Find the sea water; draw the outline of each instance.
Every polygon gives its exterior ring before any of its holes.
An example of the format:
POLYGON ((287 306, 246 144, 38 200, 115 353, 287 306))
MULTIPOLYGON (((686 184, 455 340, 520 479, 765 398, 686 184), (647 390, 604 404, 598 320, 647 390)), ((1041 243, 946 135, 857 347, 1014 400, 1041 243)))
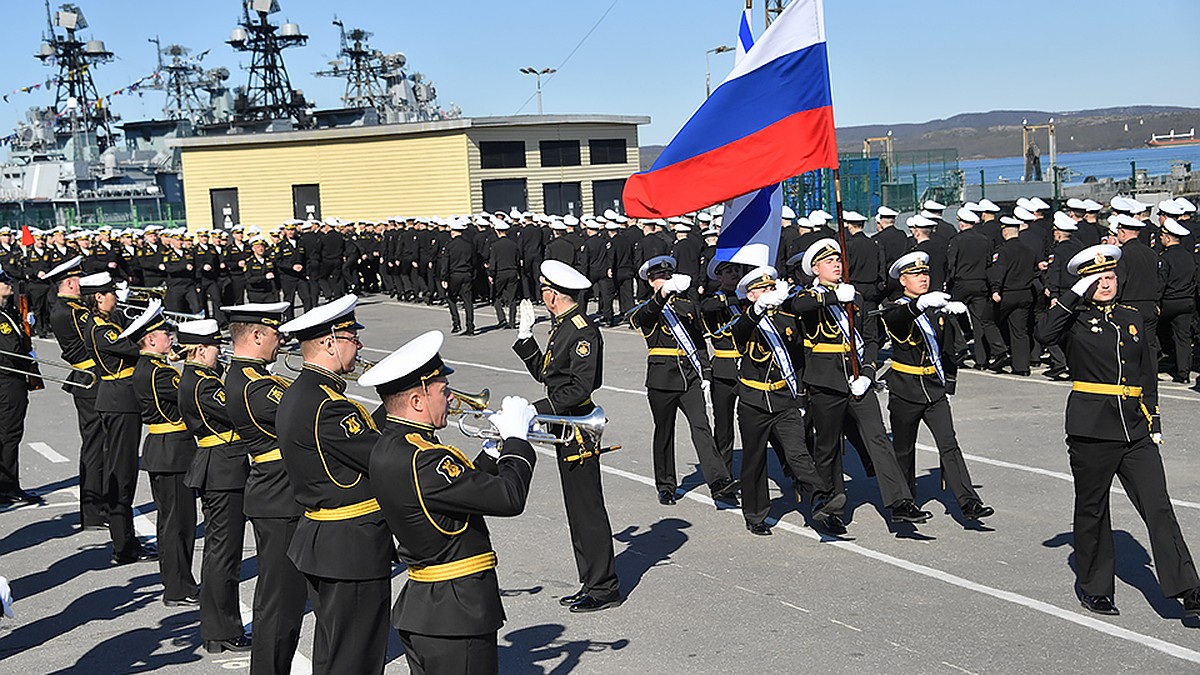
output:
MULTIPOLYGON (((1169 174, 1173 163, 1177 161, 1190 162, 1195 170, 1200 171, 1200 145, 1155 148, 1147 147, 1130 149, 1079 153, 1061 153, 1057 155, 1058 165, 1072 169, 1070 173, 1064 175, 1064 185, 1083 183, 1086 177, 1127 179, 1133 171, 1130 162, 1135 162, 1137 171, 1145 171, 1151 176, 1169 174)), ((960 161, 959 168, 964 172, 966 184, 980 184, 980 170, 984 170, 984 178, 989 184, 1001 181, 1022 182, 1024 167, 1024 157, 1007 157, 994 159, 960 161)), ((1044 180, 1050 180, 1049 155, 1043 151, 1041 159, 1044 180)))

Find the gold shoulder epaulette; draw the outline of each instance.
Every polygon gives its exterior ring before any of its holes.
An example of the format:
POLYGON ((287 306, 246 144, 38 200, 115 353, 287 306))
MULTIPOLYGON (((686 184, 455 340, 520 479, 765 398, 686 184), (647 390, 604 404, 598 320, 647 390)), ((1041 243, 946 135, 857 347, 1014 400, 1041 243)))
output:
POLYGON ((573 317, 572 322, 578 329, 582 329, 586 328, 587 324, 586 319, 582 316, 576 315, 578 316, 573 317))

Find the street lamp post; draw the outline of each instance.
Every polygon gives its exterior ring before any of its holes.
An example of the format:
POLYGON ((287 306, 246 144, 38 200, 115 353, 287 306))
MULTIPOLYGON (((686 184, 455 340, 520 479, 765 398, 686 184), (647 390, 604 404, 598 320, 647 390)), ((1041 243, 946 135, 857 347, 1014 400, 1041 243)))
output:
POLYGON ((556 73, 556 69, 550 68, 537 69, 532 67, 520 68, 520 72, 524 74, 534 75, 536 78, 537 110, 539 115, 543 114, 542 87, 541 76, 556 73))
POLYGON ((710 55, 715 54, 719 54, 733 51, 733 47, 726 45, 722 45, 715 48, 707 50, 705 55, 706 63, 706 97, 711 96, 711 86, 710 55))

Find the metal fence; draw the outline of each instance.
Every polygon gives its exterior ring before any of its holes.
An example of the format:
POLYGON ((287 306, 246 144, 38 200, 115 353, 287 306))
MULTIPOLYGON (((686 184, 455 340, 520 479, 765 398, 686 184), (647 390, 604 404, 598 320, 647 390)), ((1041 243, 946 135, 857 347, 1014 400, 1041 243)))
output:
MULTIPOLYGON (((888 153, 875 157, 865 157, 860 153, 839 155, 843 207, 870 216, 882 204, 900 211, 913 211, 923 200, 932 199, 945 203, 961 202, 963 178, 956 149, 933 149, 927 150, 888 153)), ((799 213, 806 213, 819 208, 832 213, 835 207, 834 188, 831 170, 822 169, 797 176, 785 182, 784 201, 799 213)))
POLYGON ((102 227, 143 229, 148 226, 175 227, 183 226, 187 220, 183 204, 153 198, 145 199, 133 198, 127 201, 108 200, 102 203, 89 203, 82 201, 78 203, 29 202, 0 204, 0 222, 17 230, 25 224, 31 228, 46 229, 61 225, 74 229, 92 229, 102 227))

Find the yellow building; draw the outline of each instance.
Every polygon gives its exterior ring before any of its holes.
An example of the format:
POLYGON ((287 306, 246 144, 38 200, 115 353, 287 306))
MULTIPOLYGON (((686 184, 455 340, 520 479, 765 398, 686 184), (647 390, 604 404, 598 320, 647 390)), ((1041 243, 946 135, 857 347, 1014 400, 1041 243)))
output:
POLYGON ((274 226, 289 218, 332 217, 359 220, 379 220, 394 216, 428 217, 516 209, 566 215, 596 213, 619 206, 624 181, 639 168, 637 125, 650 123, 649 117, 605 115, 529 115, 508 117, 466 118, 434 122, 195 137, 179 141, 189 227, 228 227, 234 224, 274 226))

